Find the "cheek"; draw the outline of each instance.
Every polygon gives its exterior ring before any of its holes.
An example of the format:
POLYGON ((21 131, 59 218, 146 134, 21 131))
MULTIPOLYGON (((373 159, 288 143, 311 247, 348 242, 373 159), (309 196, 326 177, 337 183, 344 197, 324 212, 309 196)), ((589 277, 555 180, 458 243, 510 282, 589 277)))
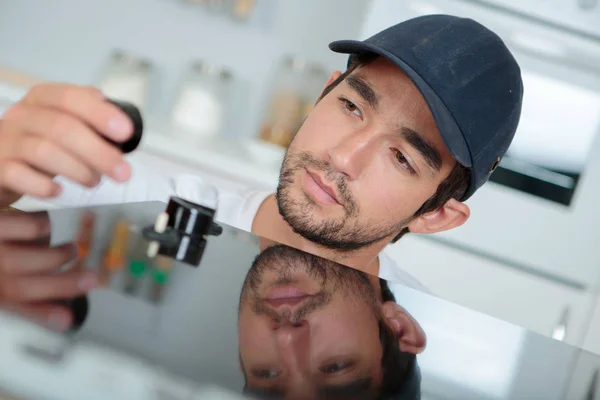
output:
POLYGON ((252 313, 242 311, 240 315, 238 327, 239 350, 243 360, 246 365, 268 362, 274 352, 273 342, 270 328, 264 320, 251 314, 252 313))
POLYGON ((333 309, 325 315, 320 317, 318 322, 317 337, 312 342, 314 345, 315 356, 327 354, 361 354, 363 358, 375 357, 376 358, 381 356, 381 346, 379 338, 379 333, 377 321, 369 309, 358 310, 356 306, 349 309, 333 309))
POLYGON ((417 180, 404 176, 401 172, 397 171, 392 167, 386 167, 383 162, 374 162, 362 180, 354 182, 355 190, 355 195, 358 199, 362 210, 368 210, 371 219, 393 221, 405 219, 413 215, 427 198, 417 180))
POLYGON ((348 123, 344 119, 344 115, 331 104, 331 100, 326 97, 318 104, 315 107, 304 122, 302 126, 297 133, 291 146, 293 149, 311 151, 314 155, 325 154, 328 149, 335 146, 340 137, 348 130, 348 123))

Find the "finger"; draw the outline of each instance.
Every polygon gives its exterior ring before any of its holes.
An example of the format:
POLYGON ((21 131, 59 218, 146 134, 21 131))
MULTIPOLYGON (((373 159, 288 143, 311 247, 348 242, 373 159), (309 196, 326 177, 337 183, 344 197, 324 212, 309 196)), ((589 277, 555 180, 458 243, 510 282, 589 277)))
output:
POLYGON ((31 135, 23 137, 18 146, 15 156, 24 160, 30 165, 53 176, 59 175, 63 176, 88 187, 95 187, 100 183, 101 175, 90 168, 85 164, 65 150, 52 142, 41 137, 31 135))
MULTIPOLYGON (((105 140, 81 120, 67 113, 45 108, 24 104, 20 104, 12 109, 9 117, 12 130, 34 134, 47 139, 64 149, 98 173, 109 176, 120 182, 127 180, 130 174, 129 166, 124 160, 121 151, 105 140)), ((42 140, 37 142, 25 141, 20 137, 13 152, 17 152, 21 155, 32 152, 31 157, 37 156, 36 151, 47 157, 48 147, 42 140)))
POLYGON ((14 243, 4 243, 0 245, 0 273, 4 275, 5 280, 7 276, 14 275, 27 275, 53 272, 66 263, 76 258, 77 254, 77 250, 75 244, 69 243, 54 247, 44 247, 14 243))
POLYGON ((66 84, 46 83, 32 88, 23 100, 23 103, 50 108, 68 113, 86 123, 105 136, 116 141, 125 141, 133 134, 133 123, 124 112, 114 105, 106 101, 104 97, 98 89, 66 84))
POLYGON ((9 302, 30 302, 69 299, 86 293, 90 290, 97 286, 98 279, 96 274, 91 271, 68 271, 63 273, 51 275, 17 276, 8 280, 5 275, 0 283, 0 297, 9 302))
POLYGON ((51 329, 62 332, 67 330, 73 325, 73 316, 70 310, 66 307, 48 303, 44 303, 40 304, 29 304, 5 305, 3 308, 20 316, 34 321, 51 329))
POLYGON ((14 203, 19 200, 22 196, 21 194, 12 191, 5 188, 0 188, 0 204, 7 205, 9 205, 14 203))
POLYGON ((0 214, 0 241, 5 241, 36 240, 47 237, 51 231, 51 225, 47 213, 4 212, 0 214))
POLYGON ((81 86, 81 88, 89 92, 90 94, 91 95, 101 100, 106 100, 106 97, 99 88, 92 86, 81 86))
POLYGON ((0 161, 0 187, 10 191, 24 195, 28 195, 41 198, 51 198, 60 195, 62 190, 59 184, 53 181, 52 177, 48 175, 35 170, 35 169, 21 162, 9 160, 10 161, 0 161))

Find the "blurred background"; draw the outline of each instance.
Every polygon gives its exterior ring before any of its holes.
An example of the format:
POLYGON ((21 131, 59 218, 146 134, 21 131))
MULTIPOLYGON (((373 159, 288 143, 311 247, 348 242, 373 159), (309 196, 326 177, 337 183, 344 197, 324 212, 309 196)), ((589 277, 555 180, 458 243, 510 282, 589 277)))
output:
MULTIPOLYGON (((148 127, 140 150, 133 157, 166 174, 194 173, 226 188, 275 188, 284 151, 323 87, 331 71, 345 69, 346 57, 330 52, 327 43, 339 39, 363 39, 402 20, 424 14, 443 13, 471 17, 497 32, 513 51, 522 68, 526 95, 521 122, 514 144, 489 183, 468 202, 473 212, 470 221, 459 229, 427 237, 409 235, 385 251, 440 297, 600 354, 600 239, 596 229, 600 224, 600 69, 600 0, 283 0, 105 0, 101 2, 89 0, 15 0, 0 2, 0 108, 18 100, 37 81, 60 81, 99 86, 108 95, 136 103, 143 111, 148 127)), ((43 207, 36 199, 26 199, 17 205, 22 210, 43 207)))

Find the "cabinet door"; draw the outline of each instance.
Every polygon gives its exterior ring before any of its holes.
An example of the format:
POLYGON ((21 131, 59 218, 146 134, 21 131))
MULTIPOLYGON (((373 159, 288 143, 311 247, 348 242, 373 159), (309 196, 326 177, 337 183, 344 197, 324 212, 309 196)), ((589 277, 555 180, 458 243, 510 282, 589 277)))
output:
POLYGON ((400 267, 418 279, 437 296, 486 314, 521 326, 547 336, 552 336, 574 345, 581 345, 587 318, 590 314, 593 302, 591 294, 528 274, 491 260, 436 242, 429 238, 409 234, 394 245, 388 246, 386 253, 396 260, 400 267))

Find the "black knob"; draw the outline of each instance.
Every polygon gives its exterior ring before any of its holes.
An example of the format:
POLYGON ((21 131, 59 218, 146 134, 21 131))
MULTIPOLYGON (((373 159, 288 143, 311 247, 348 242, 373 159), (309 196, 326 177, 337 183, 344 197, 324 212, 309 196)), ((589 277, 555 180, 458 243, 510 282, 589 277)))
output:
POLYGON ((141 142, 143 131, 143 118, 138 108, 134 105, 130 103, 122 101, 110 99, 106 100, 118 107, 129 116, 134 126, 134 132, 130 139, 124 142, 118 142, 108 139, 107 140, 118 148, 124 153, 129 153, 135 150, 141 142))
POLYGON ((214 223, 213 220, 215 213, 214 209, 177 197, 171 197, 165 211, 168 216, 168 221, 166 230, 161 236, 163 240, 145 232, 146 237, 159 241, 160 245, 158 253, 195 266, 199 264, 205 248, 207 235, 219 235, 223 229, 214 223))
POLYGON ((167 206, 166 211, 169 217, 167 226, 182 234, 193 237, 198 237, 207 235, 210 231, 213 220, 215 214, 215 210, 181 198, 172 196, 167 206))

